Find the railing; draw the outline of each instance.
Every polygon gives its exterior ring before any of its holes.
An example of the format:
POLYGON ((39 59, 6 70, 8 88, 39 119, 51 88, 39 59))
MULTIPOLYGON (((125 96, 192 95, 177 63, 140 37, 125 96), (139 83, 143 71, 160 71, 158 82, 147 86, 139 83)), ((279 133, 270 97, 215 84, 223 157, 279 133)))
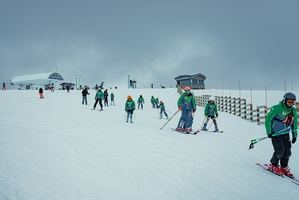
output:
MULTIPOLYGON (((247 103, 246 99, 232 97, 230 96, 215 96, 215 102, 219 111, 226 112, 240 117, 246 120, 257 123, 258 125, 263 124, 265 123, 265 119, 268 111, 271 109, 264 105, 254 107, 251 103, 247 103)), ((207 103, 211 95, 204 95, 200 96, 195 96, 196 103, 198 106, 202 106, 204 107, 207 103)), ((295 106, 299 117, 299 102, 296 102, 295 106)), ((178 89, 178 93, 182 94, 182 90, 178 89)))

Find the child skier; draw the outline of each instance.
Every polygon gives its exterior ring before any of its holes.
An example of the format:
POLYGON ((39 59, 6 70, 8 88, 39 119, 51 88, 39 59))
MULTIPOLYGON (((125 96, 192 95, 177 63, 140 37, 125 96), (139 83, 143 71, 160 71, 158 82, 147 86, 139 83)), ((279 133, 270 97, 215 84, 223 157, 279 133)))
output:
POLYGON ((192 93, 191 92, 191 87, 187 86, 184 89, 185 91, 180 97, 177 102, 178 108, 181 112, 182 113, 177 127, 176 130, 182 132, 186 132, 188 133, 192 131, 193 117, 193 115, 196 110, 196 102, 192 93))
POLYGON ((218 132, 219 131, 215 117, 216 118, 218 117, 217 106, 215 103, 215 99, 212 97, 211 97, 208 102, 206 106, 205 107, 204 113, 206 117, 206 122, 205 122, 203 127, 202 129, 203 131, 207 131, 207 125, 209 121, 209 119, 212 119, 214 124, 214 128, 215 128, 214 132, 218 132))
POLYGON ((141 106, 141 109, 143 109, 144 99, 142 95, 140 95, 140 97, 138 99, 138 110, 141 106))
POLYGON ((39 88, 39 93, 40 99, 44 98, 43 93, 43 89, 41 88, 39 88))
POLYGON ((162 113, 164 113, 166 117, 167 120, 168 118, 168 116, 166 112, 164 103, 161 101, 160 102, 160 119, 164 118, 162 117, 162 113))
POLYGON ((153 108, 155 108, 155 100, 154 96, 151 96, 152 109, 153 108))
POLYGON ((111 105, 115 106, 114 105, 114 95, 115 94, 111 93, 110 96, 111 105))
POLYGON ((129 95, 127 98, 127 100, 125 104, 125 110, 127 113, 127 118, 126 120, 127 124, 130 118, 130 122, 133 123, 132 119, 134 110, 135 110, 135 102, 133 101, 131 96, 129 95))
POLYGON ((103 108, 102 101, 104 97, 104 95, 101 89, 98 89, 98 90, 95 96, 95 103, 93 109, 95 109, 98 102, 99 102, 101 109, 100 109, 102 112, 103 108))
POLYGON ((271 138, 273 147, 274 147, 274 151, 273 155, 271 159, 270 170, 275 173, 279 175, 283 175, 293 177, 293 175, 290 170, 288 166, 289 158, 291 155, 291 143, 289 133, 291 130, 292 134, 292 141, 293 145, 296 142, 297 134, 298 115, 296 109, 292 106, 295 104, 296 98, 295 94, 289 92, 284 95, 284 99, 278 104, 272 107, 269 113, 267 114, 265 124, 266 132, 269 138, 271 138), (278 165, 280 161, 280 166, 278 165))

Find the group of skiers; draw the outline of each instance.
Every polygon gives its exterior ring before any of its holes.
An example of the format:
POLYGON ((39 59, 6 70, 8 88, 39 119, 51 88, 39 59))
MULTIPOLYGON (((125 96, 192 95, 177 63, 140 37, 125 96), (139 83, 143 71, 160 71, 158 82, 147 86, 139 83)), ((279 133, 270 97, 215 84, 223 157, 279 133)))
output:
MULTIPOLYGON (((283 96, 283 100, 278 104, 273 106, 267 115, 265 121, 265 125, 267 136, 271 139, 274 150, 269 166, 268 170, 276 174, 290 177, 294 177, 288 165, 291 154, 291 144, 295 144, 297 137, 298 116, 295 106, 296 98, 295 94, 288 92, 283 96), (292 132, 292 139, 290 140, 289 132, 292 132)), ((193 117, 196 110, 196 102, 190 86, 184 87, 184 91, 177 101, 177 105, 178 109, 176 113, 180 111, 181 115, 176 129, 174 130, 181 132, 188 133, 192 132, 193 117)), ((215 102, 215 98, 210 97, 205 107, 204 112, 205 118, 203 122, 203 126, 199 129, 205 131, 209 129, 208 123, 211 118, 215 128, 214 133, 219 131, 216 119, 218 116, 217 106, 215 102)), ((108 98, 109 94, 107 88, 103 93, 101 88, 97 90, 95 97, 95 102, 93 108, 94 110, 99 102, 100 110, 103 110, 102 100, 104 100, 104 106, 108 106, 108 98)), ((125 103, 125 110, 127 114, 126 122, 133 123, 133 113, 135 109, 135 103, 130 94, 125 103)), ((160 120, 163 114, 168 118, 164 103, 157 98, 151 97, 151 101, 152 107, 155 108, 160 109, 160 120)), ((82 91, 82 104, 87 105, 87 96, 89 94, 86 86, 82 91)), ((144 99, 142 95, 140 95, 137 101, 138 105, 138 109, 144 109, 144 99)), ((111 105, 114 105, 114 93, 110 94, 111 105)), ((44 98, 43 93, 43 89, 39 87, 39 92, 40 98, 44 98)))
MULTIPOLYGON (((181 116, 177 126, 176 130, 180 132, 184 132, 188 133, 192 132, 193 117, 196 110, 196 102, 193 94, 191 91, 191 87, 187 86, 183 88, 185 92, 182 94, 178 100, 177 104, 178 108, 181 112, 181 116)), ((219 130, 217 124, 216 119, 218 116, 217 106, 213 97, 210 97, 207 104, 205 107, 204 111, 205 117, 205 121, 201 130, 208 131, 206 130, 210 127, 207 127, 209 120, 210 119, 212 119, 214 124, 215 129, 214 132, 218 132, 219 130)))

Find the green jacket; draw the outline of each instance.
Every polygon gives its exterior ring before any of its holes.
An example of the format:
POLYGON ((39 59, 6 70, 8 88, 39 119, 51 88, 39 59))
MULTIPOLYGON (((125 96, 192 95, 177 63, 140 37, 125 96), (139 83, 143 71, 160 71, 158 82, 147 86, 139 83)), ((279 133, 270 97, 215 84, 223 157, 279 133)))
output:
POLYGON ((212 116, 216 117, 214 116, 218 116, 217 105, 215 103, 211 103, 209 102, 205 107, 204 113, 205 115, 210 117, 212 116))
POLYGON ((143 97, 139 97, 138 100, 139 103, 144 103, 144 98, 143 97))
POLYGON ((100 100, 104 99, 104 95, 102 91, 100 90, 98 90, 95 96, 95 99, 102 99, 100 100))
POLYGON ((135 109, 135 102, 132 100, 127 100, 125 104, 125 111, 134 111, 135 109))
POLYGON ((284 101, 281 101, 280 103, 272 107, 269 113, 267 114, 265 122, 265 126, 267 135, 271 135, 276 136, 285 134, 289 134, 289 133, 291 129, 292 133, 293 137, 297 137, 297 133, 298 117, 296 109, 293 107, 289 108, 285 105, 284 101), (294 117, 293 118, 293 123, 290 125, 286 124, 285 121, 286 119, 289 115, 294 117))
POLYGON ((183 109, 189 110, 193 110, 194 113, 196 110, 196 102, 194 97, 192 93, 186 93, 186 92, 182 94, 178 100, 177 105, 177 106, 182 108, 183 109))

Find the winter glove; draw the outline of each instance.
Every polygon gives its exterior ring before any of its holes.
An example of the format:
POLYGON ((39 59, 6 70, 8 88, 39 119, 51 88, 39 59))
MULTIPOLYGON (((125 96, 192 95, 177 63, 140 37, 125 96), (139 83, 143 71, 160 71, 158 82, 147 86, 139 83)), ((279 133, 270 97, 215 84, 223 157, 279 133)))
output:
POLYGON ((296 141, 296 137, 293 137, 292 139, 292 143, 293 145, 296 141))
POLYGON ((268 137, 268 138, 272 138, 272 133, 267 133, 268 137))

